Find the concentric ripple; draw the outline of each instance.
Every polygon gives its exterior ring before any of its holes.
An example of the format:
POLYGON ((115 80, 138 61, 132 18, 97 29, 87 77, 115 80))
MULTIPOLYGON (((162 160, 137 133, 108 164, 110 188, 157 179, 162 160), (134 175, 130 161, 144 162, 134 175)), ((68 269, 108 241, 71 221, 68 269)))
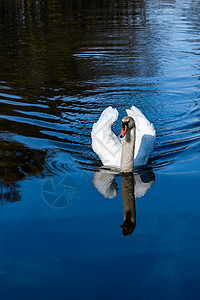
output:
MULTIPOLYGON (((10 143, 10 151, 7 157, 7 165, 11 164, 17 155, 27 152, 28 163, 42 152, 46 158, 41 161, 44 165, 43 171, 56 172, 73 169, 70 158, 82 168, 91 169, 102 164, 91 148, 91 132, 93 123, 97 121, 102 111, 109 106, 116 107, 119 112, 119 118, 113 129, 117 135, 120 130, 120 119, 125 113, 125 109, 135 104, 154 125, 157 133, 156 146, 148 163, 155 169, 166 168, 177 161, 184 161, 189 154, 199 152, 200 140, 199 69, 199 25, 196 16, 192 12, 199 2, 186 0, 173 2, 162 1, 116 1, 112 6, 105 2, 102 6, 97 1, 83 6, 73 6, 81 1, 68 1, 57 15, 51 14, 51 9, 44 9, 43 2, 30 9, 21 9, 21 19, 16 17, 15 8, 9 7, 7 1, 3 0, 0 5, 3 11, 10 12, 2 16, 0 27, 1 41, 0 52, 2 60, 0 75, 0 138, 2 143, 10 143), (36 22, 31 21, 37 14, 36 22)), ((20 4, 16 8, 20 10, 20 4)), ((47 6, 51 4, 47 1, 47 6)))

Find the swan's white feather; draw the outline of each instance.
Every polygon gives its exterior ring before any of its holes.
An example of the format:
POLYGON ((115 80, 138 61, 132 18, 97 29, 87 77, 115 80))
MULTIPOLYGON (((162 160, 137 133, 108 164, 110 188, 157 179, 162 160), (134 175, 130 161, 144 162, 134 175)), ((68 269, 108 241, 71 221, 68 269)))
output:
POLYGON ((120 168, 121 161, 121 157, 122 143, 112 131, 111 127, 113 123, 117 120, 118 116, 118 112, 117 109, 114 109, 110 106, 104 110, 96 124, 95 122, 93 125, 91 136, 92 136, 92 147, 94 151, 100 158, 103 164, 103 165, 118 168, 120 168))
POLYGON ((146 165, 149 157, 154 148, 155 143, 155 139, 156 133, 154 127, 142 113, 139 109, 132 105, 131 109, 127 109, 126 111, 128 116, 132 117, 134 119, 136 128, 135 152, 134 155, 134 166, 137 166, 146 165))
MULTIPOLYGON (((95 124, 94 122, 91 135, 92 137, 92 147, 94 151, 99 157, 104 165, 107 166, 117 168, 119 169, 121 166, 121 159, 122 145, 121 141, 112 131, 111 127, 118 117, 118 111, 110 106, 102 112, 102 113, 98 121, 95 124)), ((135 121, 136 129, 136 136, 134 158, 134 166, 146 165, 147 162, 150 155, 153 150, 155 142, 155 130, 153 124, 152 125, 137 107, 133 106, 131 108, 126 110, 128 116, 132 117, 135 121)))

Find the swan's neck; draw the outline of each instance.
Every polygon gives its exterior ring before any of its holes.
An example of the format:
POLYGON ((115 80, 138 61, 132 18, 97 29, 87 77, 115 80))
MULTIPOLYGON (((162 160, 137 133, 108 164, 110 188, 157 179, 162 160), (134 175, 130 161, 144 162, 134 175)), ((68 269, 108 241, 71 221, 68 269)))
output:
POLYGON ((123 137, 122 145, 121 164, 121 172, 133 172, 134 155, 135 143, 135 127, 130 130, 128 130, 124 138, 123 137))

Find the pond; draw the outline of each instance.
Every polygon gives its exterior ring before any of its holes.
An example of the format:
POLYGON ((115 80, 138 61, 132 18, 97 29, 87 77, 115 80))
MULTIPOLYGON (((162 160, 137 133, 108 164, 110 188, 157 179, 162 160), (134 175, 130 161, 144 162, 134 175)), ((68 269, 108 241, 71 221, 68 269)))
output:
POLYGON ((127 297, 138 299, 198 299, 200 290, 199 284, 200 218, 199 184, 200 180, 200 81, 200 9, 198 0, 141 0, 129 1, 125 0, 107 1, 55 0, 33 1, 0 0, 0 177, 0 276, 1 280, 0 291, 1 299, 33 299, 45 297, 49 299, 120 299, 127 297), (147 166, 126 177, 102 168, 100 159, 91 148, 91 129, 105 108, 111 106, 119 111, 119 118, 113 129, 119 136, 121 119, 132 105, 136 105, 154 125, 156 132, 156 144, 147 166), (126 230, 121 226, 128 223, 126 230))

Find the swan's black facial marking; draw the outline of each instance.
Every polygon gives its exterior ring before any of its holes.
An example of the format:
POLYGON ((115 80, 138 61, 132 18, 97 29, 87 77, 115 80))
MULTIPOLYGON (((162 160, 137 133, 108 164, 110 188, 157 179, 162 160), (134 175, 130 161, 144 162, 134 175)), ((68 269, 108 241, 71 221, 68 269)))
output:
POLYGON ((120 138, 123 138, 126 134, 128 127, 128 125, 129 121, 125 121, 123 120, 124 118, 122 120, 122 126, 120 136, 120 138))
POLYGON ((125 133, 129 132, 133 127, 134 129, 135 123, 132 117, 126 116, 124 118, 123 116, 122 123, 122 127, 120 135, 121 139, 122 138, 127 134, 125 133))
POLYGON ((122 129, 126 129, 125 128, 126 125, 128 129, 129 126, 128 125, 130 121, 131 120, 127 121, 122 121, 122 129))

